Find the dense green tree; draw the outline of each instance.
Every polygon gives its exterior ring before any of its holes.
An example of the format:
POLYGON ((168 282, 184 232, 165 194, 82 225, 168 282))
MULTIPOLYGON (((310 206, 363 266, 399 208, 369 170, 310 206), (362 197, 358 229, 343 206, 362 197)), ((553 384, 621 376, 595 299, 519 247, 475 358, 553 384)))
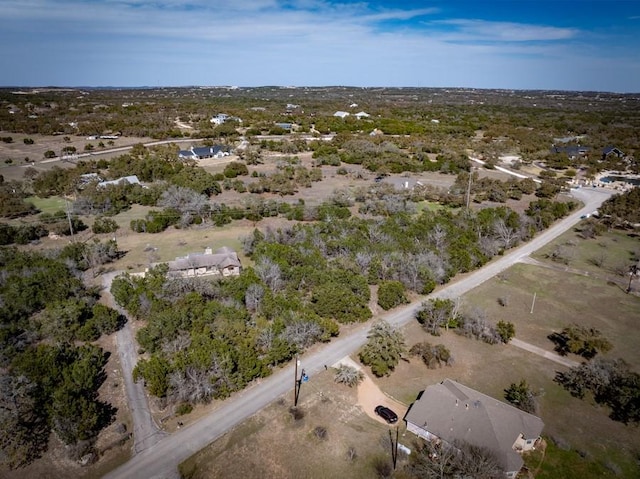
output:
POLYGON ((561 354, 571 353, 580 355, 587 359, 591 359, 599 353, 605 353, 611 350, 613 346, 607 338, 603 337, 601 332, 594 328, 590 328, 576 324, 564 327, 560 334, 554 334, 549 337, 556 343, 556 350, 561 354))
POLYGON ((537 405, 536 398, 530 387, 524 379, 517 383, 511 383, 509 387, 504 392, 504 396, 507 401, 522 410, 531 414, 535 414, 537 410, 537 405))
POLYGON ((401 332, 395 329, 385 321, 377 321, 371 328, 367 336, 368 340, 359 353, 359 357, 363 364, 370 366, 373 373, 379 377, 390 374, 398 363, 405 350, 405 343, 404 338, 401 332))
POLYGON ((511 322, 499 321, 496 326, 497 333, 498 333, 503 343, 508 343, 515 335, 515 325, 511 322))
POLYGON ((378 303, 384 310, 388 310, 400 305, 408 302, 408 301, 405 295, 405 286, 399 281, 382 281, 378 287, 378 303))
POLYGON ((149 360, 142 359, 137 364, 133 373, 134 380, 144 379, 146 385, 150 393, 158 397, 165 397, 169 388, 169 374, 171 371, 171 367, 168 361, 155 353, 149 360))
POLYGON ((556 376, 556 381, 576 397, 583 398, 586 393, 591 393, 596 403, 606 405, 611 409, 610 417, 614 420, 626 423, 640 423, 640 374, 630 370, 629 364, 620 359, 613 359, 595 358, 556 376))
POLYGON ((94 222, 92 226, 92 232, 96 234, 115 233, 119 227, 116 221, 110 218, 102 217, 97 217, 94 222))

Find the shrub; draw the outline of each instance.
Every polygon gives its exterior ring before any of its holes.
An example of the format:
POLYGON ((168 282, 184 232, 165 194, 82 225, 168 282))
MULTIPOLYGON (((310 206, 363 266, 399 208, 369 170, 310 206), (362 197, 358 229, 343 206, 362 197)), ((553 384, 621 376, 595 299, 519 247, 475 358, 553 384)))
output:
POLYGON ((378 291, 378 304, 385 310, 391 309, 401 304, 409 302, 405 296, 405 288, 402 282, 396 281, 384 281, 380 283, 378 291))
POLYGON ((504 344, 508 343, 515 335, 515 327, 513 323, 503 321, 499 321, 496 326, 496 330, 501 339, 504 344))
POLYGON ((180 416, 188 414, 192 412, 193 411, 193 407, 190 403, 186 402, 187 403, 182 403, 177 406, 175 411, 176 415, 180 416))
POLYGON ((115 232, 119 227, 116 221, 110 218, 98 217, 95 221, 92 227, 92 231, 96 234, 111 233, 115 232))
POLYGON ((336 370, 334 378, 335 382, 348 385, 350 387, 357 386, 364 378, 364 374, 358 370, 354 367, 347 365, 343 365, 341 364, 336 370))
POLYGON ((234 161, 225 166, 223 173, 226 178, 235 178, 242 175, 247 175, 249 174, 247 166, 243 163, 237 162, 234 161))
POLYGON ((518 408, 528 413, 535 414, 537 409, 536 399, 534 394, 524 379, 517 383, 513 383, 504 391, 506 400, 518 408))
POLYGON ((440 344, 433 346, 428 342, 425 341, 415 344, 409 351, 411 355, 420 357, 429 369, 434 369, 443 365, 451 365, 453 362, 453 357, 448 349, 444 345, 440 344))
POLYGON ((321 426, 317 426, 313 431, 314 436, 321 440, 326 440, 327 438, 327 430, 325 427, 321 426))

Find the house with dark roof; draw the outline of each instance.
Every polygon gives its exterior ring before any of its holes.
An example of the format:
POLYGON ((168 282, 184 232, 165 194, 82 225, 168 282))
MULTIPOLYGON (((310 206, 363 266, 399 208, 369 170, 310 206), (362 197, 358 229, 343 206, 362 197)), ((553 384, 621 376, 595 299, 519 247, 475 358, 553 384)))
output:
POLYGON ((461 441, 490 450, 495 456, 508 478, 515 478, 525 462, 519 453, 533 449, 540 438, 544 425, 541 419, 461 384, 446 378, 441 383, 427 387, 409 409, 405 419, 409 431, 428 441, 443 441, 449 444, 461 441))
POLYGON ((290 131, 293 129, 293 125, 292 123, 282 122, 279 122, 275 123, 275 126, 280 128, 286 131, 290 131))
POLYGON ((611 146, 608 146, 603 149, 602 154, 602 160, 605 160, 608 156, 612 155, 618 158, 620 158, 624 157, 624 153, 619 149, 615 147, 611 146))
POLYGON ((591 149, 588 147, 579 145, 575 146, 565 146, 563 147, 555 145, 551 146, 550 153, 555 154, 561 153, 562 154, 566 154, 569 158, 574 159, 583 156, 587 155, 591 149))
POLYGON ((221 276, 225 277, 232 276, 239 276, 241 269, 241 264, 236 252, 230 248, 226 247, 222 247, 214 252, 210 248, 206 248, 204 253, 192 253, 183 257, 178 257, 173 261, 167 263, 169 268, 168 275, 175 277, 221 276))
POLYGON ((180 150, 177 156, 181 159, 189 159, 196 160, 208 158, 221 158, 230 155, 230 151, 226 146, 218 145, 202 147, 192 147, 188 150, 180 150))

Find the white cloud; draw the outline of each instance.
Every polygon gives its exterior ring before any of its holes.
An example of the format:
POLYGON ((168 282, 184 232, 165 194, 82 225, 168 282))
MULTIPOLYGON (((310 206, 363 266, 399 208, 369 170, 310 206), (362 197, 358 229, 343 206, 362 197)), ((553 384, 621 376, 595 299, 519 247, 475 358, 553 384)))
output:
POLYGON ((548 26, 506 22, 498 22, 470 19, 453 19, 434 22, 435 23, 456 27, 456 31, 450 34, 450 39, 457 39, 460 41, 485 41, 508 42, 551 41, 558 40, 567 40, 575 37, 579 34, 579 29, 569 28, 563 28, 548 26))
MULTIPOLYGON (((561 86, 559 78, 591 80, 596 70, 588 66, 608 57, 610 50, 602 41, 590 43, 578 29, 537 25, 462 19, 432 21, 419 25, 416 20, 438 14, 434 9, 373 8, 368 3, 331 3, 325 0, 83 0, 0 0, 0 18, 4 19, 0 39, 0 71, 6 72, 0 82, 7 84, 34 84, 137 85, 232 84, 242 85, 287 84, 310 85, 345 84, 355 85, 517 87, 568 88, 569 83, 561 86)), ((638 71, 638 60, 622 51, 620 63, 629 74, 638 71)), ((630 80, 638 75, 617 75, 630 80)))

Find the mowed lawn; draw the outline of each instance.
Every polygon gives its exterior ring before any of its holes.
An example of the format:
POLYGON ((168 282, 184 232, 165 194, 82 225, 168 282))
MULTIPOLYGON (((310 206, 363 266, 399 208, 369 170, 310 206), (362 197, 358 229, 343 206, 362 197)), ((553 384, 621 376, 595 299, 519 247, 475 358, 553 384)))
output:
MULTIPOLYGON (((640 436, 638 427, 613 421, 608 416, 609 411, 592 400, 574 398, 554 381, 556 374, 567 368, 511 345, 489 345, 445 331, 438 338, 425 333, 416 321, 403 328, 408 347, 421 341, 445 345, 455 358, 454 365, 430 370, 420 361, 408 355, 390 376, 375 380, 385 393, 406 404, 411 404, 424 388, 448 377, 502 400, 505 387, 524 378, 538 396, 539 414, 545 423, 546 451, 529 456, 527 462, 538 478, 591 478, 640 477, 640 436)), ((371 419, 357 406, 355 391, 333 383, 331 371, 312 378, 303 388, 302 407, 306 414, 303 420, 295 422, 287 411, 291 401, 288 395, 264 410, 184 463, 182 470, 187 478, 324 477, 376 477, 375 462, 389 457, 383 444, 387 429, 371 419), (313 432, 317 426, 327 427, 327 439, 319 440, 313 432), (345 459, 349 445, 354 445, 358 456, 352 461, 345 459)), ((627 294, 620 285, 607 283, 607 269, 590 270, 590 276, 557 269, 557 265, 538 254, 537 259, 552 267, 518 264, 462 297, 463 308, 481 307, 491 321, 512 321, 516 327, 516 337, 551 351, 553 347, 547 336, 569 324, 576 323, 599 329, 615 346, 608 357, 625 359, 637 372, 640 365, 639 343, 640 297, 627 294), (498 298, 506 299, 506 307, 498 304, 498 298), (534 293, 537 297, 531 314, 534 293)), ((615 233, 593 240, 575 240, 575 256, 588 264, 594 242, 606 242, 611 258, 627 256, 639 243, 637 239, 615 233)), ((412 447, 413 437, 402 424, 399 442, 412 447)), ((582 270, 577 258, 569 267, 582 270)), ((566 236, 559 239, 560 244, 567 241, 566 236)))

